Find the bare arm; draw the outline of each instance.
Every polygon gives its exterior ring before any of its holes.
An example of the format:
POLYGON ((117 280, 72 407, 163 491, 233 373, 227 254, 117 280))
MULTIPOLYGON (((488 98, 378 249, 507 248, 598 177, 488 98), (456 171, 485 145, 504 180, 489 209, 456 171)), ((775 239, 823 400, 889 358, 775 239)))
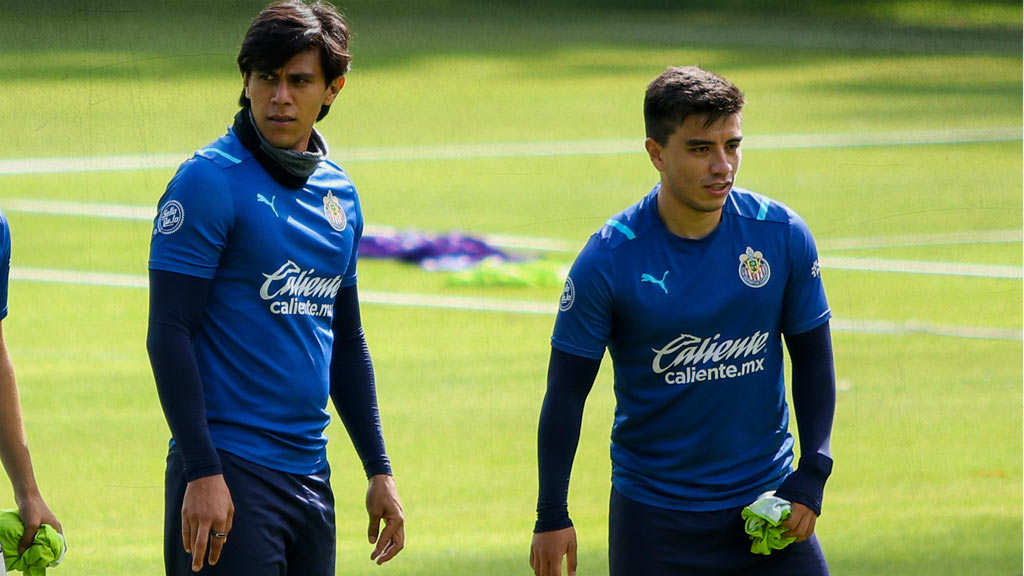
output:
POLYGON ((11 482, 21 518, 25 528, 25 533, 19 544, 19 554, 27 549, 41 524, 48 524, 54 527, 58 532, 62 532, 62 527, 41 496, 34 474, 21 414, 19 396, 13 366, 3 335, 3 324, 0 320, 0 459, 11 482))

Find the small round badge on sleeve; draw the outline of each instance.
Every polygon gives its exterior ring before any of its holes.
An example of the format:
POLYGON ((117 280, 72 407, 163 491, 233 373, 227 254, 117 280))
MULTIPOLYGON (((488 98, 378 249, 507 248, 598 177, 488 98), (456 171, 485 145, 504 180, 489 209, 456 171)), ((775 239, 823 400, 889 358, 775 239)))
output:
POLYGON ((185 212, 181 203, 176 200, 171 200, 162 207, 159 213, 155 226, 154 235, 158 233, 167 235, 172 234, 180 229, 185 219, 185 212))

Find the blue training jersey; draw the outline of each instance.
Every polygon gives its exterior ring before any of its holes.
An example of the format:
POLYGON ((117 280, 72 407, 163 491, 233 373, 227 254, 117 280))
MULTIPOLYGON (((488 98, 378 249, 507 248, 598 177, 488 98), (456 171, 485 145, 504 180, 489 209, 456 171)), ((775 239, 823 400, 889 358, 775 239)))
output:
POLYGON ((11 243, 10 230, 6 217, 3 212, 0 212, 0 320, 4 319, 8 314, 8 292, 9 276, 11 253, 11 243))
POLYGON ((231 131, 181 165, 160 201, 151 241, 150 268, 213 280, 200 329, 192 343, 200 372, 210 433, 215 447, 269 468, 297 474, 312 474, 327 465, 325 429, 328 423, 329 365, 333 340, 333 304, 339 288, 356 284, 357 247, 362 231, 362 217, 356 191, 343 169, 325 159, 301 189, 295 191, 277 183, 231 131))
POLYGON ((785 396, 781 334, 799 334, 823 324, 830 316, 818 268, 816 248, 804 222, 787 207, 755 193, 734 188, 727 198, 719 226, 705 238, 690 241, 671 234, 659 217, 656 200, 660 185, 635 205, 610 219, 589 241, 573 265, 562 296, 552 339, 555 349, 599 360, 607 349, 613 361, 616 407, 611 441, 612 483, 621 494, 650 506, 704 512, 748 504, 764 491, 776 488, 791 471, 793 438, 788 429, 788 411, 785 396))

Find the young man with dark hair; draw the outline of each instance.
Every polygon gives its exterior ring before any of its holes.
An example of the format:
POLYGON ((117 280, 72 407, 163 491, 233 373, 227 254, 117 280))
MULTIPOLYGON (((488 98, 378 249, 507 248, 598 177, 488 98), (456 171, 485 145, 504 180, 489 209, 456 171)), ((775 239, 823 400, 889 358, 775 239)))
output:
POLYGON ((740 163, 742 93, 724 78, 693 66, 668 69, 648 85, 644 108, 647 131, 646 149, 661 181, 640 202, 608 220, 580 253, 566 283, 554 329, 547 388, 538 431, 540 493, 530 562, 537 576, 561 575, 565 556, 569 574, 576 572, 576 535, 568 514, 568 487, 585 402, 607 347, 612 359, 617 404, 611 442, 612 482, 609 521, 609 563, 612 576, 725 575, 828 575, 828 569, 814 532, 832 462, 829 445, 835 405, 834 374, 827 305, 813 240, 804 222, 789 207, 733 185, 740 163), (796 541, 767 555, 754 554, 740 511, 771 491, 792 510, 782 529, 796 541), (792 365, 792 391, 800 438, 800 460, 796 469, 785 394, 782 343, 784 335, 792 365))
POLYGON ((12 485, 20 519, 24 529, 24 533, 16 549, 0 550, 0 574, 7 573, 1 557, 16 553, 20 555, 31 546, 38 530, 45 524, 52 526, 58 533, 62 533, 61 525, 42 497, 35 478, 22 419, 18 390, 13 365, 6 346, 3 333, 3 320, 8 316, 8 285, 11 256, 11 241, 9 225, 4 214, 0 211, 0 459, 12 485))
POLYGON ((378 565, 393 558, 404 546, 404 520, 381 430, 372 363, 362 328, 356 284, 356 260, 364 222, 355 188, 343 170, 327 158, 327 144, 313 125, 325 116, 343 86, 349 61, 347 24, 331 5, 294 0, 270 4, 256 17, 245 36, 238 59, 243 82, 241 108, 227 134, 201 150, 179 168, 161 199, 151 242, 149 331, 147 345, 160 399, 172 436, 166 469, 165 558, 166 574, 334 575, 336 540, 334 503, 326 450, 327 403, 330 396, 353 442, 369 481, 366 502, 370 519, 368 535, 378 565))

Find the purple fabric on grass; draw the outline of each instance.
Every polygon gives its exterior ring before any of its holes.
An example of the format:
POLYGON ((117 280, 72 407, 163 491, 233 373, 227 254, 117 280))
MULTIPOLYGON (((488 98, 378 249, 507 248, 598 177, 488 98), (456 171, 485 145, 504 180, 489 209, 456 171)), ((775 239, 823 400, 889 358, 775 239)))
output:
POLYGON ((428 270, 442 270, 453 271, 471 268, 485 258, 498 258, 504 260, 514 260, 511 256, 492 246, 482 239, 454 232, 443 235, 430 234, 417 232, 396 232, 386 234, 364 235, 360 241, 359 250, 359 258, 392 258, 405 262, 417 264, 428 270))

